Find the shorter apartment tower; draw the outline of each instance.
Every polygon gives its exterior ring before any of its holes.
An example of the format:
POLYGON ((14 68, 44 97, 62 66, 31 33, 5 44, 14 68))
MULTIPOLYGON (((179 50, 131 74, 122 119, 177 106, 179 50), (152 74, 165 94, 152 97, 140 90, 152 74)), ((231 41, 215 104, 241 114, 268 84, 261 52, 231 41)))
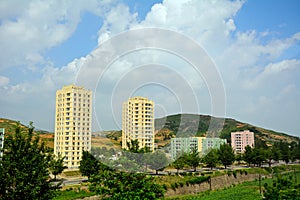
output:
POLYGON ((55 127, 54 152, 56 156, 60 155, 65 157, 64 164, 66 166, 70 169, 79 167, 82 155, 82 151, 90 151, 91 147, 91 141, 92 99, 92 93, 90 90, 86 90, 85 88, 73 85, 64 86, 64 87, 56 92, 56 104, 55 127))
POLYGON ((4 128, 0 128, 0 158, 1 158, 3 154, 2 150, 4 147, 4 137, 5 129, 4 128))
POLYGON ((170 149, 171 157, 174 161, 175 160, 181 155, 184 153, 186 153, 190 152, 194 149, 196 148, 198 152, 201 152, 202 150, 202 140, 206 138, 204 137, 188 137, 186 138, 172 138, 171 140, 170 149))
POLYGON ((154 151, 154 102, 144 97, 134 97, 123 103, 122 112, 122 149, 128 149, 127 142, 130 142, 132 140, 138 140, 139 144, 139 148, 143 148, 147 147, 150 151, 154 151))
POLYGON ((249 131, 250 130, 246 130, 242 131, 236 132, 231 132, 231 145, 235 152, 236 153, 243 153, 245 151, 245 147, 249 145, 249 146, 253 148, 254 146, 254 133, 249 131))
POLYGON ((226 139, 216 138, 206 138, 202 140, 202 152, 203 154, 207 154, 208 153, 210 149, 219 149, 222 144, 226 144, 227 142, 227 140, 226 139))

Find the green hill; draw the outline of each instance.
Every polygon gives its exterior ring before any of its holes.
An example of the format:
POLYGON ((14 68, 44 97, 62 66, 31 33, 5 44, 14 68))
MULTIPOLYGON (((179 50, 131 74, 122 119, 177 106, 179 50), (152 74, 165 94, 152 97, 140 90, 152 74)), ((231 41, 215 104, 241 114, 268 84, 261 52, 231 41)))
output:
MULTIPOLYGON (((183 114, 178 114, 160 118, 155 120, 155 127, 157 136, 166 135, 164 132, 168 132, 173 137, 176 133, 176 136, 206 136, 212 117, 207 115, 183 114)), ((218 120, 217 127, 223 127, 218 132, 211 133, 218 137, 226 139, 229 143, 231 140, 230 132, 245 130, 249 130, 255 133, 255 137, 256 143, 258 146, 266 144, 266 145, 270 145, 276 142, 282 141, 290 143, 294 141, 299 142, 300 138, 283 133, 277 132, 259 127, 246 123, 235 120, 230 118, 226 118, 222 120, 221 118, 214 118, 218 120), (225 124, 222 126, 222 122, 225 124)), ((169 137, 165 137, 164 140, 171 138, 169 137)))
MULTIPOLYGON (((4 128, 5 130, 5 135, 14 133, 16 127, 18 123, 24 132, 28 131, 28 126, 26 126, 14 120, 6 119, 4 118, 0 118, 0 128, 4 128)), ((36 128, 34 131, 34 134, 39 136, 41 139, 41 140, 45 142, 48 147, 53 148, 54 144, 54 134, 50 132, 42 130, 37 130, 36 128)))

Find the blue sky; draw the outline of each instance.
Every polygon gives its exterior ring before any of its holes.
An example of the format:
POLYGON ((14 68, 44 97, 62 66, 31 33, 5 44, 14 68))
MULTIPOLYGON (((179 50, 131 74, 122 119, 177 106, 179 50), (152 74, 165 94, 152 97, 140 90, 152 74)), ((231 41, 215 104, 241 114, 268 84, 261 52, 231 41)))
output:
MULTIPOLYGON (((219 114, 266 128, 300 136, 300 129, 297 125, 300 117, 300 83, 299 79, 300 71, 300 0, 248 1, 197 1, 193 0, 137 1, 124 0, 120 1, 79 1, 75 5, 67 1, 0 1, 0 46, 3 51, 0 56, 0 93, 1 117, 19 120, 26 124, 33 120, 38 128, 54 131, 55 91, 65 85, 76 83, 86 86, 95 93, 93 129, 98 130, 120 129, 121 117, 120 104, 131 95, 145 95, 156 101, 157 107, 156 117, 183 112, 192 113, 214 114, 213 95, 212 86, 208 83, 206 75, 198 76, 190 65, 179 57, 162 51, 142 49, 134 52, 128 52, 112 62, 104 76, 95 78, 99 81, 97 88, 91 86, 91 80, 94 76, 93 69, 102 70, 103 58, 100 50, 107 41, 114 41, 116 35, 129 32, 136 29, 157 28, 174 31, 169 40, 178 33, 185 36, 201 47, 212 62, 220 78, 219 84, 224 88, 225 97, 224 104, 224 112, 219 114)), ((125 39, 112 48, 122 49, 124 45, 136 42, 125 39)), ((183 41, 172 44, 174 49, 185 49, 183 41)), ((164 39, 156 48, 160 48, 169 39, 164 39)))

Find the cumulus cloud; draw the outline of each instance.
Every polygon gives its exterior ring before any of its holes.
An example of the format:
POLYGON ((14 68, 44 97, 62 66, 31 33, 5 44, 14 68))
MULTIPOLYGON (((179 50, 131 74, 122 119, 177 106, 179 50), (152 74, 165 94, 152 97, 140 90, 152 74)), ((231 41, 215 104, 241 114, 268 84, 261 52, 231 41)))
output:
POLYGON ((81 14, 86 11, 92 12, 100 15, 102 10, 107 2, 100 2, 94 1, 79 1, 75 4, 71 1, 21 1, 0 1, 0 15, 1 19, 0 30, 0 48, 5 49, 0 56, 0 69, 18 65, 26 66, 44 62, 43 52, 48 49, 61 43, 71 36, 71 35, 76 29, 78 23, 80 22, 81 14))
MULTIPOLYGON (((81 2, 74 4, 70 1, 44 3, 27 1, 20 3, 13 12, 9 4, 13 1, 0 2, 0 12, 1 22, 0 31, 0 47, 7 50, 0 55, 0 68, 23 64, 28 67, 40 63, 44 65, 41 77, 34 81, 26 81, 12 85, 9 80, 0 77, 0 85, 6 86, 7 90, 0 87, 8 99, 21 99, 25 102, 30 101, 28 95, 36 96, 40 95, 44 98, 34 100, 42 107, 44 112, 52 112, 49 106, 43 108, 42 102, 49 102, 54 105, 54 98, 55 90, 66 84, 76 82, 95 91, 98 103, 96 109, 102 118, 106 118, 107 128, 114 127, 111 123, 114 115, 120 117, 120 113, 111 113, 119 110, 121 101, 131 90, 136 91, 135 84, 141 84, 153 81, 164 84, 171 91, 164 91, 162 87, 145 85, 145 90, 141 90, 135 94, 146 94, 154 91, 153 97, 167 114, 177 112, 178 103, 172 93, 182 96, 186 95, 187 99, 192 97, 192 93, 186 93, 186 86, 190 85, 196 93, 197 99, 203 112, 211 115, 211 96, 204 76, 195 73, 190 65, 184 61, 183 57, 171 55, 171 52, 160 52, 156 49, 141 50, 136 52, 130 52, 115 58, 114 63, 107 63, 113 54, 135 40, 129 37, 127 41, 121 41, 107 49, 100 48, 103 44, 124 31, 153 27, 158 27, 181 33, 192 39, 204 49, 214 62, 223 79, 227 97, 227 115, 249 122, 280 130, 286 130, 293 134, 297 128, 289 128, 293 125, 282 117, 274 118, 283 113, 290 115, 294 118, 300 117, 296 111, 300 109, 296 102, 299 98, 299 60, 295 58, 285 58, 284 53, 299 43, 300 33, 296 33, 290 37, 277 39, 272 38, 269 31, 259 32, 255 30, 240 31, 235 22, 235 17, 242 7, 245 1, 225 1, 165 0, 161 3, 154 4, 144 19, 138 21, 138 13, 132 13, 127 5, 121 4, 115 4, 108 8, 103 5, 113 5, 106 1, 100 5, 98 1, 81 2), (71 36, 80 20, 81 13, 86 11, 96 13, 103 17, 103 25, 98 32, 98 47, 87 56, 75 59, 66 66, 62 67, 53 66, 46 61, 43 55, 44 51, 64 41, 71 36), (110 107, 111 92, 118 89, 120 95, 115 103, 116 107, 110 107), (104 75, 97 88, 91 80, 98 78, 101 74, 104 75), (168 67, 156 70, 159 65, 168 67), (84 71, 85 67, 89 67, 89 71, 84 71), (181 84, 183 80, 187 85, 181 84)), ((170 46, 176 50, 188 47, 181 43, 173 42, 170 46)), ((173 40, 171 36, 163 41, 157 39, 156 44, 163 44, 173 40)), ((47 122, 48 118, 41 125, 51 129, 54 124, 47 122)), ((5 103, 11 107, 15 105, 11 102, 1 99, 1 103, 5 103)), ((145 42, 152 42, 156 39, 144 37, 145 42)), ((191 53, 191 57, 196 59, 199 55, 191 53)), ((186 111, 192 112, 191 108, 187 106, 186 111)), ((3 112, 10 113, 9 109, 4 109, 3 112)), ((40 117, 36 117, 36 121, 40 122, 40 117)), ((135 36, 140 39, 143 35, 135 36)), ((53 121, 53 116, 48 117, 53 121)), ((36 112, 35 116, 41 116, 36 112)))

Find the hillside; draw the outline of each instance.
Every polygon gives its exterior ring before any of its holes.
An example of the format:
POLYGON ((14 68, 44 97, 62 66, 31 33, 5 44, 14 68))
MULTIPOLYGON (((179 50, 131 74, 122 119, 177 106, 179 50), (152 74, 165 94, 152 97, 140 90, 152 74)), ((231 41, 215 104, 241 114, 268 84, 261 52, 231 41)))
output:
MULTIPOLYGON (((39 136, 40 137, 42 141, 44 141, 49 148, 53 148, 54 144, 54 134, 50 132, 42 130, 39 130, 35 129, 34 132, 34 134, 39 136)), ((14 133, 16 127, 18 123, 18 122, 13 120, 2 118, 0 118, 0 128, 5 128, 5 135, 14 133)), ((24 124, 19 123, 19 124, 21 128, 24 132, 28 131, 28 126, 22 125, 24 124)))
MULTIPOLYGON (((155 142, 159 148, 168 144, 169 144, 171 138, 176 137, 199 136, 205 136, 209 127, 211 116, 206 115, 184 114, 178 114, 176 115, 172 115, 157 119, 155 119, 155 142)), ((230 133, 234 131, 245 130, 249 130, 255 133, 256 146, 271 145, 275 142, 283 141, 290 143, 294 141, 299 142, 300 138, 283 133, 281 133, 259 127, 232 119, 226 118, 224 121, 224 125, 220 132, 214 134, 223 138, 230 142, 230 133)), ((120 129, 115 131, 110 131, 94 132, 92 135, 92 147, 120 148, 121 137, 121 133, 120 129)), ((54 144, 54 135, 53 133, 41 130, 35 130, 35 134, 40 136, 41 139, 46 142, 48 147, 53 148, 54 144)), ((14 130, 18 122, 13 120, 0 118, 0 127, 5 129, 5 134, 11 134, 14 130)), ((24 131, 28 130, 27 126, 20 124, 24 131)))
MULTIPOLYGON (((161 147, 167 142, 163 142, 175 136, 205 136, 209 127, 211 116, 206 115, 184 114, 178 114, 160 118, 155 120, 155 125, 157 142, 162 143, 161 147)), ((270 145, 276 142, 283 141, 289 143, 293 141, 300 141, 300 137, 291 136, 287 134, 273 131, 258 127, 229 118, 224 119, 224 125, 220 132, 213 133, 221 138, 227 139, 228 143, 231 140, 230 133, 235 131, 248 130, 253 131, 255 135, 256 145, 258 146, 266 144, 266 145, 270 145)), ((222 126, 219 123, 218 126, 222 126)))

